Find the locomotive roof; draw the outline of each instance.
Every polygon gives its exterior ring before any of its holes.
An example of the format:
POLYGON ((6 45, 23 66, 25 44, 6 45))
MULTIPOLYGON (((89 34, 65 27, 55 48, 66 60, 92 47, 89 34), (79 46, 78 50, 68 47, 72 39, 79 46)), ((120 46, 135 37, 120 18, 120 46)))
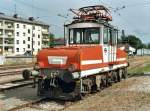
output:
MULTIPOLYGON (((107 27, 117 30, 118 30, 118 28, 105 21, 101 20, 98 20, 94 21, 74 21, 71 23, 64 26, 68 26, 66 27, 80 23, 93 23, 100 24, 107 27)), ((85 27, 86 27, 86 26, 85 25, 85 27)))

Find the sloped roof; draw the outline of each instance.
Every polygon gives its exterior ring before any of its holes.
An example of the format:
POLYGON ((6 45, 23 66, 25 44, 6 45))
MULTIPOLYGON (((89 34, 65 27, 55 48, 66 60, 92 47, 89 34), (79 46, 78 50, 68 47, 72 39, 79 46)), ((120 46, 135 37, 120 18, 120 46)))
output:
POLYGON ((25 23, 30 24, 40 25, 49 27, 49 25, 41 21, 32 20, 34 21, 32 21, 28 19, 20 17, 16 17, 10 16, 4 14, 0 14, 0 19, 2 19, 3 21, 3 19, 12 21, 25 23))

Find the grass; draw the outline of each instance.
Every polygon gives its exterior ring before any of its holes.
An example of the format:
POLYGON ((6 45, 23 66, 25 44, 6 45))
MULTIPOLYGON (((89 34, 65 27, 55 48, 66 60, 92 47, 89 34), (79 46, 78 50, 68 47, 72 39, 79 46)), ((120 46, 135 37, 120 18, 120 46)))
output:
POLYGON ((133 74, 140 74, 146 72, 150 72, 150 64, 147 64, 139 67, 137 67, 133 69, 129 69, 128 72, 128 73, 133 74))

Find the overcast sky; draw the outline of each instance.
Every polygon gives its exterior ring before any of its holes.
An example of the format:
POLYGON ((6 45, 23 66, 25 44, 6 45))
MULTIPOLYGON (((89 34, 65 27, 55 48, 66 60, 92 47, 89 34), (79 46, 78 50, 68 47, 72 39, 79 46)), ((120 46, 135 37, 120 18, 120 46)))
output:
POLYGON ((83 6, 95 5, 99 5, 102 4, 108 7, 110 7, 112 13, 113 19, 113 25, 117 26, 120 30, 124 29, 127 35, 128 34, 133 34, 141 38, 143 42, 147 43, 150 42, 150 0, 0 0, 0 12, 4 12, 7 15, 13 15, 15 12, 15 5, 16 7, 16 12, 21 16, 27 18, 31 16, 34 16, 35 18, 40 17, 38 20, 40 20, 51 25, 50 30, 53 33, 58 37, 62 37, 63 35, 63 25, 64 23, 67 19, 58 16, 58 14, 67 15, 68 13, 71 17, 71 13, 67 9, 74 8, 79 8, 83 6), (117 8, 121 8, 123 6, 127 7, 116 12, 113 11, 117 8))

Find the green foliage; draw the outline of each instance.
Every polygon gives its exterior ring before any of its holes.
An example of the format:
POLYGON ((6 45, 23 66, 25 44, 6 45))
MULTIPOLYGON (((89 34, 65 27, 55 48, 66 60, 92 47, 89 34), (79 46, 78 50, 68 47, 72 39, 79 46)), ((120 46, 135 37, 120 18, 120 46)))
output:
POLYGON ((54 46, 54 41, 55 35, 52 33, 50 33, 49 36, 50 40, 49 45, 50 47, 54 46))
POLYGON ((129 73, 133 73, 134 74, 139 73, 150 72, 150 64, 145 64, 147 65, 143 65, 139 67, 138 67, 128 70, 129 73))
POLYGON ((144 45, 140 39, 134 35, 129 35, 125 37, 122 37, 122 41, 125 43, 129 43, 129 45, 137 49, 143 48, 144 46, 144 45))
POLYGON ((148 43, 147 46, 148 49, 150 49, 150 43, 148 43))

